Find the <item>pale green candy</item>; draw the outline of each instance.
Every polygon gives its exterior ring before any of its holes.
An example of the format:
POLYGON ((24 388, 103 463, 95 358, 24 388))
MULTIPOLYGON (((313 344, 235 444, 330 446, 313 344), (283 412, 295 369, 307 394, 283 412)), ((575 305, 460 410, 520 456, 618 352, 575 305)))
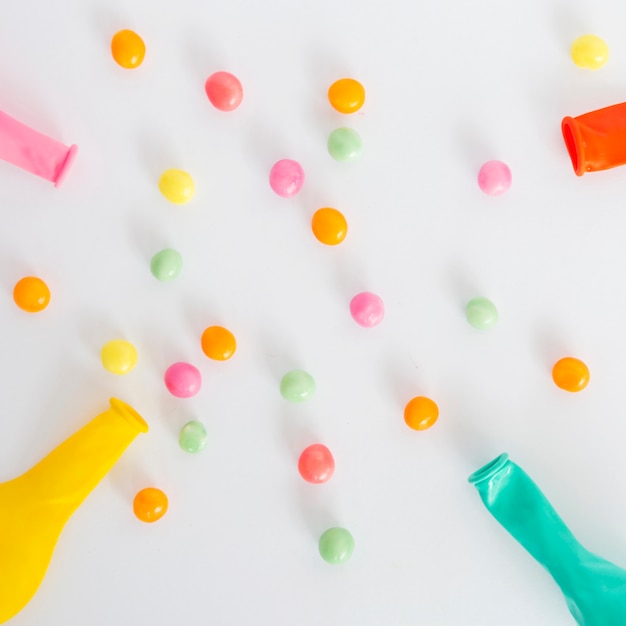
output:
POLYGON ((328 151, 333 158, 338 161, 349 161, 354 160, 360 157, 363 150, 363 146, 361 138, 355 130, 343 127, 334 130, 330 135, 328 139, 328 151))
POLYGON ((205 426, 200 421, 189 421, 181 430, 179 440, 180 447, 185 451, 191 453, 197 453, 204 449, 207 443, 208 438, 205 426))
POLYGON ((494 304, 486 298, 482 297, 476 297, 469 301, 466 306, 466 317, 468 322, 474 327, 481 330, 486 330, 496 326, 498 319, 498 311, 494 304))
POLYGON ((316 384, 314 378, 309 374, 302 370, 292 370, 284 375, 280 384, 280 394, 288 401, 297 403, 306 401, 313 395, 316 389, 316 384))
POLYGON ((169 281, 175 279, 180 273, 182 269, 182 258, 179 252, 173 249, 167 248, 160 251, 153 256, 151 262, 151 271, 155 278, 161 281, 169 281))
POLYGON ((354 539, 348 530, 338 527, 333 527, 324 532, 320 538, 319 543, 319 550, 320 554, 325 561, 332 564, 337 564, 342 563, 350 559, 354 549, 354 539))

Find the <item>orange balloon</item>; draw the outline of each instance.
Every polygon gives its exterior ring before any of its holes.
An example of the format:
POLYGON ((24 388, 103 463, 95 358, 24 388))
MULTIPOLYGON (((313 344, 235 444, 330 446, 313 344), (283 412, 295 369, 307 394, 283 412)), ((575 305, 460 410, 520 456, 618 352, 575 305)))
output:
POLYGON ((16 284, 13 291, 13 298, 18 307, 27 312, 40 312, 48 306, 50 299, 50 292, 48 287, 42 279, 32 276, 28 276, 19 280, 16 284))
POLYGON ((565 357, 555 363, 552 370, 552 376, 553 380, 558 387, 569 392, 578 392, 585 388, 589 382, 590 378, 589 370, 586 364, 582 361, 573 357, 565 357))
POLYGON ((225 328, 220 326, 210 326, 205 329, 202 335, 201 340, 202 349, 206 356, 215 360, 226 360, 232 357, 236 350, 236 339, 232 332, 225 328))
POLYGON ((346 237, 348 228, 346 220, 342 213, 333 208, 321 208, 314 213, 312 220, 312 229, 315 236, 320 242, 329 245, 336 245, 342 242, 346 237))
POLYGON ((409 427, 415 430, 425 430, 431 427, 438 419, 439 411, 437 404, 429 398, 422 396, 417 396, 410 400, 407 404, 404 411, 404 420, 409 427))

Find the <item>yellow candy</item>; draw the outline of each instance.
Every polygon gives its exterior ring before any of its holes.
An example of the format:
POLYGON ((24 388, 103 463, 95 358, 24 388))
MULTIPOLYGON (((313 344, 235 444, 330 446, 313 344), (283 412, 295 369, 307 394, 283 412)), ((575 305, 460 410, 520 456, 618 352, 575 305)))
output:
POLYGON ((596 35, 587 34, 577 38, 572 45, 571 50, 571 55, 572 59, 577 66, 589 69, 599 69, 607 62, 609 54, 609 50, 606 42, 596 35))
POLYGON ((132 343, 124 340, 113 340, 106 343, 101 350, 101 360, 105 369, 112 373, 120 375, 126 374, 134 368, 137 362, 137 352, 132 343))
POLYGON ((176 169, 169 169, 162 174, 159 181, 159 189, 165 198, 171 202, 177 204, 184 204, 190 201, 194 197, 195 191, 195 185, 193 179, 190 174, 184 171, 176 169))
POLYGON ((145 45, 142 39, 138 34, 131 30, 126 29, 118 32, 113 36, 111 43, 111 52, 114 59, 121 67, 128 69, 133 69, 139 66, 143 61, 145 54, 145 45))

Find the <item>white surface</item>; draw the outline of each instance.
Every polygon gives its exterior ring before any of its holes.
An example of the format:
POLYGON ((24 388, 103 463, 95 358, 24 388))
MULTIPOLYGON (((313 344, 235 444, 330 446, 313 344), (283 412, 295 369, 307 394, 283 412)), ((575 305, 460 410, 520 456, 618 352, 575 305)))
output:
POLYGON ((319 0, 312 2, 73 0, 59 4, 24 0, 5 5, 0 23, 0 109, 81 150, 62 190, 6 164, 0 164, 4 225, 0 232, 3 400, 0 481, 19 474, 118 396, 135 406, 151 424, 151 432, 138 440, 67 525, 39 594, 12 623, 16 626, 247 625, 567 626, 573 622, 554 583, 492 519, 465 477, 504 450, 531 474, 587 548, 626 566, 624 419, 626 168, 575 177, 560 135, 560 119, 626 100, 625 10, 619 2, 493 1, 430 3, 319 0), (318 439, 334 450, 338 471, 327 485, 307 486, 295 471, 299 450, 318 439), (222 68, 238 75, 246 91, 241 109, 226 115, 211 108, 202 88, 207 75, 222 68), (327 86, 341 76, 355 76, 367 87, 367 106, 353 118, 334 113, 326 101, 327 86), (325 204, 345 212, 350 236, 337 250, 321 246, 310 233, 310 215, 325 204), (30 273, 44 277, 53 292, 51 306, 42 314, 24 315, 10 298, 15 281, 30 273), (612 51, 609 63, 596 73, 579 70, 568 57, 571 40, 588 31, 604 37, 612 51), (132 72, 117 67, 109 54, 109 38, 120 28, 136 29, 148 44, 144 66, 132 72), (298 159, 308 175, 303 192, 289 201, 272 194, 267 181, 270 166, 281 157, 298 159), (588 362, 593 380, 583 393, 569 395, 554 387, 549 373, 554 360, 572 354, 588 362), (201 368, 205 386, 195 399, 169 397, 161 378, 167 365, 185 359, 201 368), (349 528, 357 541, 352 561, 340 567, 327 566, 317 554, 317 537, 336 524, 349 528), (117 336, 134 342, 141 358, 136 369, 124 378, 108 374, 99 363, 100 346, 117 336), (197 197, 184 208, 171 205, 157 192, 158 175, 170 166, 188 170, 196 179, 197 197), (238 354, 227 363, 208 362, 199 348, 202 329, 217 322, 233 330, 239 340, 238 354), (327 133, 343 124, 360 132, 367 152, 356 164, 336 164, 325 151, 327 133), (171 511, 158 524, 142 525, 132 515, 132 496, 147 484, 169 493, 171 511), (379 328, 363 330, 348 315, 349 298, 365 288, 383 296, 388 314, 379 328), (278 395, 279 378, 294 366, 313 373, 319 392, 309 404, 291 407, 278 395), (514 184, 507 195, 493 199, 481 193, 474 179, 481 163, 494 157, 510 164, 514 184), (420 434, 407 429, 401 416, 405 402, 422 393, 438 401, 441 413, 436 427, 420 434), (493 332, 476 332, 464 319, 464 302, 476 295, 487 295, 500 308, 501 322, 493 332), (180 250, 186 266, 178 281, 161 285, 150 275, 149 258, 166 245, 180 250), (177 448, 178 429, 191 417, 206 422, 211 442, 203 455, 189 456, 177 448))

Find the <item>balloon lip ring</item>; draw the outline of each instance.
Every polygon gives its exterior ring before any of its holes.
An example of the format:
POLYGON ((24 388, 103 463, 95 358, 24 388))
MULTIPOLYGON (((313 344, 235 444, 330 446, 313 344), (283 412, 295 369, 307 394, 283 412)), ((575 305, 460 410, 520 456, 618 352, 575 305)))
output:
POLYGON ((475 484, 489 479, 502 469, 509 459, 508 453, 503 453, 473 473, 468 478, 468 483, 475 484))
POLYGON ((575 118, 568 116, 563 118, 561 125, 562 135, 576 175, 581 176, 585 173, 584 158, 584 149, 585 143, 578 123, 575 118))
POLYGON ((60 187, 64 181, 76 157, 78 150, 78 145, 73 144, 69 149, 65 160, 54 183, 56 188, 60 187))
POLYGON ((132 426, 140 432, 144 433, 148 432, 149 428, 147 423, 136 410, 118 398, 110 398, 111 408, 115 411, 122 417, 132 426))

